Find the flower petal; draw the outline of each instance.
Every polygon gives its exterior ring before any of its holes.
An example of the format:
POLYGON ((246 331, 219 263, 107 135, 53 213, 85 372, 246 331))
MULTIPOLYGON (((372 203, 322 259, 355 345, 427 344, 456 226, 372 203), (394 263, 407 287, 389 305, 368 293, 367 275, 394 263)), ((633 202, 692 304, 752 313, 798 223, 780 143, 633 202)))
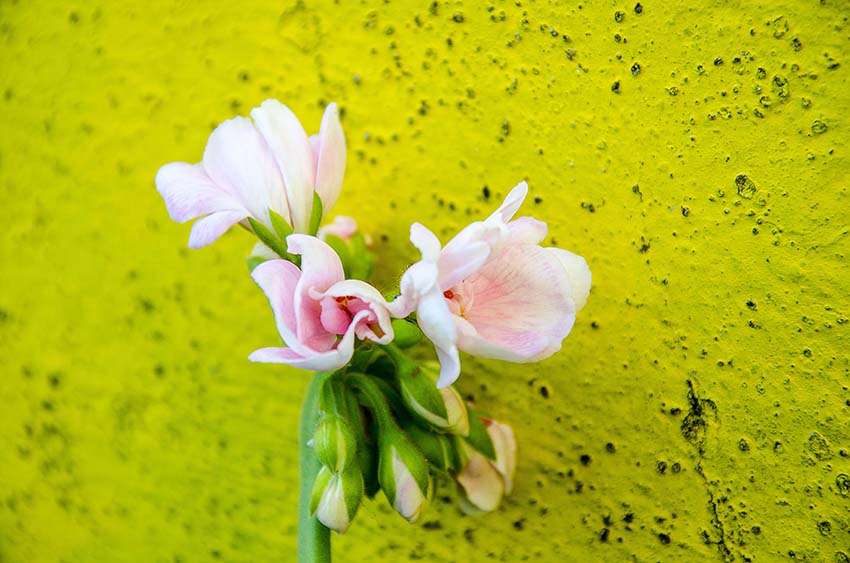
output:
POLYGON ((348 330, 340 340, 335 348, 322 352, 313 352, 309 350, 296 351, 292 348, 263 348, 255 351, 249 357, 250 361, 272 363, 281 363, 308 370, 317 371, 330 371, 338 369, 349 363, 353 354, 355 331, 355 327, 369 312, 363 311, 353 318, 348 330))
POLYGON ((547 250, 535 245, 519 245, 506 247, 477 273, 464 281, 474 294, 474 304, 464 315, 466 323, 460 322, 457 344, 460 349, 477 356, 521 362, 535 361, 547 357, 559 349, 562 341, 570 331, 575 320, 575 310, 569 277, 558 258, 547 250))
POLYGON ((500 423, 491 419, 486 419, 485 424, 489 435, 493 443, 497 456, 493 465, 504 480, 505 495, 510 494, 513 489, 513 481, 516 470, 516 441, 512 429, 509 425, 500 423))
POLYGON ((209 137, 201 165, 213 182, 228 192, 244 206, 254 218, 268 226, 272 226, 267 209, 271 208, 286 218, 290 217, 284 194, 284 184, 270 151, 266 144, 250 120, 245 117, 236 117, 220 124, 209 137))
POLYGON ((296 337, 297 329, 295 311, 294 296, 301 273, 297 266, 286 260, 276 259, 260 263, 250 275, 267 296, 274 315, 279 334, 290 349, 296 352, 305 352, 296 337))
POLYGON ((546 250, 555 256, 565 268, 571 284, 573 297, 575 304, 576 312, 580 311, 584 306, 588 298, 592 280, 592 275, 585 259, 578 255, 566 250, 558 248, 547 248, 546 250))
POLYGON ((190 235, 188 246, 193 249, 197 249, 210 244, 218 238, 232 226, 248 216, 248 212, 244 210, 230 210, 226 211, 220 211, 198 220, 193 224, 190 235))
POLYGON ((457 238, 449 242, 439 255, 438 263, 439 277, 438 284, 443 290, 447 290, 457 285, 466 278, 479 270, 490 256, 491 246, 483 240, 472 240, 457 244, 453 244, 457 238))
POLYGON ((529 217, 521 217, 508 223, 508 234, 502 242, 502 244, 539 244, 546 238, 548 231, 548 227, 545 222, 529 217))
POLYGON ((460 362, 456 343, 458 335, 456 330, 454 318, 439 287, 421 297, 417 310, 417 322, 422 331, 434 344, 440 363, 440 375, 437 386, 439 388, 447 387, 457 379, 460 373, 460 362))
POLYGON ((414 246, 419 249, 422 255, 422 259, 431 262, 435 262, 439 257, 441 246, 439 239, 425 226, 417 222, 412 224, 410 230, 410 239, 414 246))
POLYGON ((326 107, 320 128, 317 156, 317 168, 315 184, 317 193, 322 201, 324 214, 328 213, 337 200, 341 190, 346 162, 346 146, 343 132, 339 117, 336 103, 331 103, 326 107))
POLYGON ((326 331, 321 322, 321 303, 314 295, 321 294, 334 284, 344 279, 343 267, 337 254, 329 245, 315 237, 302 234, 292 234, 287 237, 288 251, 294 254, 300 254, 302 258, 301 276, 294 294, 294 306, 298 341, 316 351, 325 351, 331 348, 336 340, 336 336, 326 331))
POLYGON ((155 181, 158 191, 163 198, 170 216, 172 220, 182 223, 191 219, 207 215, 219 211, 232 211, 244 209, 242 204, 224 189, 214 183, 199 165, 177 162, 164 165, 158 171, 155 181))
POLYGON ((376 318, 383 336, 379 337, 370 329, 366 334, 372 334, 368 338, 379 344, 387 344, 392 341, 394 334, 391 322, 389 309, 386 301, 379 291, 368 283, 358 280, 344 280, 336 283, 325 291, 323 295, 334 297, 354 297, 366 303, 376 318))
POLYGON ((488 223, 499 222, 508 223, 516 213, 522 204, 528 193, 528 186, 526 182, 522 181, 511 190, 501 205, 487 220, 488 223))
POLYGON ((504 481, 495 467, 481 454, 477 452, 472 452, 468 462, 458 474, 456 480, 463 490, 466 500, 476 509, 483 511, 492 511, 498 508, 504 493, 504 481))
POLYGON ((290 109, 275 100, 270 99, 263 102, 260 107, 252 109, 251 114, 257 128, 269 147, 284 179, 285 189, 295 232, 304 232, 308 231, 312 207, 315 178, 315 158, 308 138, 300 122, 290 109))

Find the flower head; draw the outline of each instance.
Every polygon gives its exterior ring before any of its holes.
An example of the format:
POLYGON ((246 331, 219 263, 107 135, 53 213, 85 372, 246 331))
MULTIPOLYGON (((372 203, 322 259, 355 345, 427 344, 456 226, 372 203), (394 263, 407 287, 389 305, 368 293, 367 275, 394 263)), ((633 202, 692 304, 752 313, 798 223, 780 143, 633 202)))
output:
POLYGON ((511 191, 500 208, 487 219, 467 226, 442 248, 436 236, 418 222, 411 226, 411 241, 421 251, 422 259, 407 270, 401 280, 401 296, 390 305, 393 315, 403 317, 416 310, 419 327, 434 344, 441 364, 439 387, 450 385, 460 374, 459 349, 476 356, 518 362, 529 362, 544 359, 560 349, 562 340, 568 335, 574 323, 576 314, 585 304, 590 289, 591 275, 584 258, 565 250, 540 246, 547 233, 547 224, 529 217, 511 220, 527 195, 527 185, 523 181, 511 191))
POLYGON ((210 136, 200 164, 176 162, 164 165, 156 175, 156 184, 172 219, 181 223, 196 218, 189 240, 189 247, 199 248, 210 244, 234 224, 253 219, 269 228, 274 228, 272 213, 280 216, 296 232, 305 233, 309 231, 315 192, 321 200, 323 212, 327 213, 339 197, 345 166, 345 142, 336 105, 332 103, 326 108, 319 133, 308 138, 299 120, 287 107, 274 100, 267 100, 250 112, 253 120, 239 116, 221 123, 210 136))
POLYGON ((327 244, 314 237, 298 234, 287 236, 288 252, 301 255, 302 265, 300 269, 290 262, 283 260, 272 260, 262 263, 253 270, 252 277, 268 297, 275 316, 278 330, 287 347, 262 348, 252 353, 248 359, 259 362, 282 363, 311 370, 324 371, 337 369, 347 364, 352 357, 355 337, 383 344, 389 343, 394 335, 386 302, 377 289, 362 281, 345 279, 339 257, 327 244))

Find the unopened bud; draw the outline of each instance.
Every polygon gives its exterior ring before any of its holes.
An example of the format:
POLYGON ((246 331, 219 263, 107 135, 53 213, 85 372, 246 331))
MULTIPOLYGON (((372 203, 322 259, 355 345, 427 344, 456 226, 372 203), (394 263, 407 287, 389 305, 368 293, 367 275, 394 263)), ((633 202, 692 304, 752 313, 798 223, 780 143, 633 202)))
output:
POLYGON ((418 325, 405 319, 393 319, 392 324, 395 336, 393 342, 397 346, 401 348, 408 348, 417 344, 423 339, 424 335, 418 325))
POLYGON ((416 370, 399 370, 398 375, 403 400, 411 411, 417 416, 435 428, 443 432, 464 436, 469 435, 469 420, 467 410, 462 398, 456 389, 451 386, 440 389, 436 388, 439 377, 439 369, 429 363, 416 370))
POLYGON ((410 424, 403 429, 412 441, 420 450, 433 467, 442 472, 459 469, 460 463, 458 452, 455 444, 456 438, 424 429, 416 424, 410 424))
POLYGON ((431 486, 431 479, 425 457, 400 430, 395 429, 381 437, 378 475, 381 486, 388 500, 395 510, 410 523, 415 523, 420 517, 428 503, 428 496, 431 486))
POLYGON ((516 444, 513 433, 510 427, 490 419, 482 419, 492 442, 496 455, 494 460, 490 460, 480 452, 467 445, 463 445, 466 462, 461 470, 455 478, 462 490, 462 508, 469 513, 496 510, 504 495, 511 494, 516 466, 516 444))
POLYGON ((363 482, 359 467, 355 464, 340 473, 334 473, 326 467, 322 467, 315 480, 311 497, 310 511, 323 525, 339 533, 344 533, 350 525, 360 504, 363 494, 363 482))
POLYGON ((353 431, 345 419, 337 415, 329 414, 321 418, 315 430, 313 441, 313 447, 318 458, 323 464, 334 472, 339 472, 346 468, 356 457, 356 440, 353 431))

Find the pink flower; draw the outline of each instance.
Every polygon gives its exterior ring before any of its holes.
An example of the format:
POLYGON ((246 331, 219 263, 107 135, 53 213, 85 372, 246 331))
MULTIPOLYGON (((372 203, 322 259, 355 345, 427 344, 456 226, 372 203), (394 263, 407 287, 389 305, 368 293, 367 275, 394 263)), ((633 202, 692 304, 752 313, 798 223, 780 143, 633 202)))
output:
POLYGON ((556 353, 573 326, 576 314, 584 305, 589 294, 591 274, 584 258, 565 250, 539 246, 548 233, 546 224, 528 216, 511 221, 527 194, 527 185, 523 181, 511 191, 500 208, 486 220, 473 223, 462 230, 442 250, 438 237, 418 222, 411 226, 411 241, 422 252, 422 259, 409 268, 401 280, 401 296, 390 305, 393 316, 403 317, 415 310, 420 328, 434 344, 441 364, 439 387, 445 387, 456 380, 460 372, 458 349, 476 356, 518 362, 538 361, 556 353))
POLYGON ((309 370, 322 371, 334 370, 347 364, 352 357, 355 337, 387 345, 394 337, 386 302, 377 289, 362 281, 345 279, 339 257, 328 245, 317 238, 300 234, 287 236, 288 252, 301 255, 302 269, 285 260, 270 260, 259 265, 252 271, 252 277, 269 299, 279 332, 287 347, 262 348, 252 353, 248 359, 258 362, 282 363, 309 370))
POLYGON ((513 481, 516 469, 516 444, 513 432, 510 426, 498 422, 492 419, 484 418, 482 420, 492 441, 496 455, 496 460, 490 460, 464 443, 466 462, 455 478, 463 490, 462 506, 467 513, 496 510, 504 495, 509 495, 513 489, 513 481))
POLYGON ((356 221, 352 218, 347 216, 336 216, 330 224, 320 227, 317 234, 320 239, 324 240, 327 235, 335 236, 343 241, 348 242, 358 229, 356 221))
POLYGON ((267 100, 251 111, 252 120, 240 116, 223 122, 210 135, 201 163, 195 165, 180 162, 165 164, 157 173, 156 184, 172 219, 181 223, 196 218, 189 240, 190 248, 199 248, 210 244, 233 225, 240 222, 247 226, 246 218, 251 217, 272 229, 269 209, 282 216, 296 232, 307 232, 310 222, 314 191, 321 198, 324 214, 329 211, 339 197, 345 166, 345 143, 336 105, 332 103, 326 108, 319 133, 309 138, 293 112, 275 100, 267 100))

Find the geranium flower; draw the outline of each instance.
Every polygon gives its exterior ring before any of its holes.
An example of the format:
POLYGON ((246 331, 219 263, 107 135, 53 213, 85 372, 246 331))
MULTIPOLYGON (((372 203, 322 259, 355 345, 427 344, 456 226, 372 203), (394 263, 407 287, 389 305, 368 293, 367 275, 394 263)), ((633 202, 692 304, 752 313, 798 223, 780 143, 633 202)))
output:
POLYGON ((274 231, 270 210, 284 219, 295 232, 306 233, 309 229, 315 192, 319 196, 325 215, 338 199, 345 168, 345 142, 336 105, 332 103, 326 107, 319 134, 308 137, 295 114, 276 100, 267 100, 251 111, 252 120, 239 116, 221 123, 210 136, 200 164, 191 164, 179 162, 163 165, 156 176, 156 184, 172 219, 180 223, 197 218, 190 235, 189 247, 199 248, 210 244, 233 225, 240 222, 247 227, 249 216, 274 231))
POLYGON ((388 344, 393 338, 393 331, 386 302, 377 289, 360 280, 346 280, 339 257, 327 244, 315 237, 299 234, 287 236, 288 252, 301 255, 301 268, 286 260, 270 260, 259 265, 252 271, 252 277, 268 298, 274 314, 278 330, 287 347, 270 347, 257 350, 248 357, 251 361, 287 364, 309 370, 326 371, 337 369, 347 364, 352 357, 355 337, 370 340, 379 344, 388 344))
POLYGON ((515 362, 531 362, 547 358, 560 349, 562 340, 568 335, 574 323, 576 314, 585 304, 590 288, 591 274, 584 258, 565 250, 539 246, 548 233, 546 224, 528 216, 511 221, 527 194, 527 185, 523 181, 511 191, 500 208, 486 220, 473 223, 462 230, 442 249, 438 238, 423 225, 416 223, 411 226, 411 242, 421 251, 422 259, 407 270, 401 280, 401 296, 389 306, 395 316, 404 317, 416 310, 417 321, 424 334, 434 343, 441 365, 438 387, 445 387, 456 380, 460 372, 458 349, 479 357, 500 359, 515 362))

